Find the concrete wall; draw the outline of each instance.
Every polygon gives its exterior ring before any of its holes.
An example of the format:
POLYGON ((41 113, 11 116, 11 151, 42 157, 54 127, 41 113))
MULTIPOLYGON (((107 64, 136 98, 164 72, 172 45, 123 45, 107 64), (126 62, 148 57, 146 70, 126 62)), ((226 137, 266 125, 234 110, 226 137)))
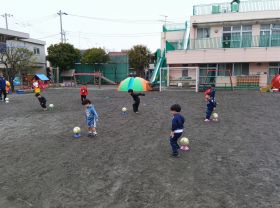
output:
POLYGON ((280 47, 274 47, 270 48, 235 48, 225 49, 221 48, 217 49, 207 49, 195 50, 171 51, 166 54, 168 64, 192 64, 201 63, 199 64, 208 63, 232 63, 251 62, 255 63, 262 62, 280 62, 280 47))

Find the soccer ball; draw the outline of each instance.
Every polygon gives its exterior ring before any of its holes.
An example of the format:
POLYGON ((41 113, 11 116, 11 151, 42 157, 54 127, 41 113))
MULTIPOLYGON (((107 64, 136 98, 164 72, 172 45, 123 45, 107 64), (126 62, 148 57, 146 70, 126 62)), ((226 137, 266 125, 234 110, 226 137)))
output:
POLYGON ((218 113, 213 113, 213 117, 214 119, 218 119, 219 115, 218 117, 218 113))
POLYGON ((125 108, 124 106, 122 109, 122 112, 126 112, 127 110, 126 106, 125 108))
POLYGON ((80 134, 81 130, 80 127, 76 127, 73 129, 73 133, 76 134, 80 134))
POLYGON ((186 146, 190 144, 188 143, 190 143, 188 138, 184 137, 182 139, 181 137, 180 143, 182 146, 186 146))
POLYGON ((50 104, 49 106, 50 108, 54 108, 54 104, 50 104))
POLYGON ((5 101, 9 101, 9 98, 5 98, 5 101))
POLYGON ((178 83, 178 87, 183 87, 183 84, 182 83, 178 83))

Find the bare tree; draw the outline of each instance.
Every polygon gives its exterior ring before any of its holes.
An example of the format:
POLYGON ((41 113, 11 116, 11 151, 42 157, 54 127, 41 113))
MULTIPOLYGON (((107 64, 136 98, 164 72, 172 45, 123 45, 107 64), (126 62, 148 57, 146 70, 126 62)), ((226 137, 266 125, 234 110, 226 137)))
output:
POLYGON ((32 51, 29 50, 25 48, 15 46, 10 44, 0 50, 0 63, 2 63, 5 67, 5 73, 7 77, 11 84, 12 90, 14 90, 14 88, 13 81, 15 77, 19 72, 27 67, 32 66, 34 62, 33 55, 32 51))

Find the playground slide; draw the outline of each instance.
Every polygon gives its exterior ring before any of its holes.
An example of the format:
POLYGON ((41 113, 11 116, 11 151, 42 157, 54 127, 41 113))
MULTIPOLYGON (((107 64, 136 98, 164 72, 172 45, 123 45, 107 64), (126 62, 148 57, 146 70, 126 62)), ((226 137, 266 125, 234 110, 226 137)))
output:
POLYGON ((161 57, 156 66, 151 77, 150 82, 150 83, 154 83, 156 82, 156 78, 159 72, 160 72, 160 68, 162 67, 165 57, 163 57, 165 56, 161 57))
POLYGON ((115 85, 117 84, 113 81, 103 76, 101 76, 101 80, 102 79, 111 84, 115 85))

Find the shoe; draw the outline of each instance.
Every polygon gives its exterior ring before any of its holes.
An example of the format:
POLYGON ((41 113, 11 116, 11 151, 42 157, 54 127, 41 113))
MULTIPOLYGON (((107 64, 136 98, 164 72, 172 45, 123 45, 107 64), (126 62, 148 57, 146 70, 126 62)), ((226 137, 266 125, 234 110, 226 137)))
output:
POLYGON ((46 111, 49 109, 45 108, 42 110, 46 111))
POLYGON ((94 135, 92 133, 87 133, 89 134, 86 136, 91 137, 94 135))
POLYGON ((203 120, 206 122, 210 122, 210 120, 208 119, 203 120))
POLYGON ((171 156, 174 157, 178 157, 180 155, 177 153, 172 153, 171 156))
POLYGON ((138 110, 137 112, 134 113, 139 114, 138 110))

